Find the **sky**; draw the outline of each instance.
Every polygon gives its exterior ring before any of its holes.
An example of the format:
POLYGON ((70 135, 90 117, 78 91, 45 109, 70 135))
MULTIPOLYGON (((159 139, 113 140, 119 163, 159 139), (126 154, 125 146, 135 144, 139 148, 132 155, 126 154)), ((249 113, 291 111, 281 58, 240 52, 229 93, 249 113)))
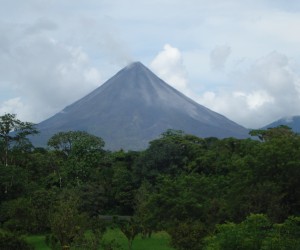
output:
POLYGON ((122 68, 134 61, 140 61, 166 82, 199 103, 248 128, 259 128, 281 118, 300 114, 300 1, 293 0, 126 0, 0 0, 0 115, 7 113, 15 113, 20 120, 38 123, 48 118, 100 86, 122 68))

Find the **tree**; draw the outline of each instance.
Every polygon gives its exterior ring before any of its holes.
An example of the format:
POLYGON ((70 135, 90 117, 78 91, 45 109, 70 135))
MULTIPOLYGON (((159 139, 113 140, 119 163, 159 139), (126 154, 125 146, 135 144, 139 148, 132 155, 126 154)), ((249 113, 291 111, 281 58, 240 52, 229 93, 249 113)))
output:
POLYGON ((78 204, 78 200, 73 192, 68 192, 66 191, 60 198, 50 216, 50 221, 52 237, 52 243, 58 241, 62 249, 69 249, 72 244, 76 241, 81 239, 84 237, 84 233, 86 229, 87 223, 87 217, 83 214, 79 212, 77 208, 78 204))
POLYGON ((135 172, 136 177, 141 179, 147 179, 150 183, 155 183, 157 177, 161 174, 169 174, 175 176, 183 172, 190 172, 189 164, 201 151, 203 144, 204 140, 195 136, 183 133, 183 131, 173 130, 169 129, 161 135, 161 138, 151 141, 149 148, 142 153, 136 163, 135 172))
POLYGON ((87 249, 91 250, 108 249, 114 250, 118 248, 115 248, 116 244, 115 245, 113 241, 108 241, 103 237, 106 231, 108 224, 108 222, 103 220, 98 217, 91 217, 89 221, 88 226, 89 230, 88 234, 84 234, 80 239, 76 241, 75 246, 70 249, 87 249))
POLYGON ((155 221, 160 228, 165 230, 173 226, 178 222, 190 220, 198 220, 205 224, 208 230, 212 228, 217 223, 224 220, 224 208, 223 193, 225 188, 228 183, 223 177, 208 177, 204 175, 195 174, 185 175, 183 174, 175 178, 170 178, 169 176, 165 176, 160 179, 160 183, 155 187, 156 191, 149 196, 149 201, 147 205, 149 208, 155 221))
POLYGON ((204 249, 207 250, 215 250, 219 249, 226 250, 236 249, 249 250, 253 250, 262 249, 263 242, 266 237, 271 229, 272 225, 268 218, 262 214, 252 214, 246 218, 246 220, 239 224, 232 223, 230 222, 223 224, 217 226, 217 229, 215 234, 206 238, 205 242, 206 242, 204 249))
POLYGON ((29 188, 28 181, 27 181, 29 176, 27 171, 23 168, 18 166, 11 165, 8 169, 5 165, 0 165, 0 203, 9 200, 14 199, 26 194, 28 192, 29 188))
POLYGON ((104 145, 104 141, 100 138, 83 131, 70 131, 66 132, 60 132, 54 135, 50 138, 47 145, 55 149, 57 153, 61 156, 63 163, 65 173, 69 181, 74 185, 78 186, 87 181, 93 173, 92 169, 96 167, 99 163, 105 152, 103 149, 104 145))
POLYGON ((29 243, 27 243, 25 239, 9 232, 0 229, 0 249, 11 250, 17 250, 15 249, 22 250, 33 250, 33 247, 30 246, 29 243))
POLYGON ((214 234, 205 238, 205 245, 203 249, 208 250, 218 250, 220 249, 229 250, 233 249, 250 250, 262 249, 267 250, 296 250, 300 249, 300 217, 292 216, 288 218, 281 224, 272 224, 268 217, 263 214, 250 214, 245 220, 238 224, 230 222, 224 223, 226 224, 217 225, 217 229, 214 234))
MULTIPOLYGON (((299 134, 294 133, 291 129, 285 126, 281 126, 269 129, 263 132, 265 135, 265 140, 260 146, 256 156, 257 164, 253 168, 253 177, 257 183, 261 183, 265 182, 274 183, 279 192, 275 195, 280 198, 278 205, 280 205, 280 209, 277 214, 274 214, 270 217, 276 222, 280 222, 288 216, 294 214, 294 215, 299 214, 300 204, 299 177, 300 179, 300 138, 299 134)), ((270 210, 273 210, 274 206, 269 206, 270 210)), ((260 212, 265 213, 265 210, 260 212)), ((269 216, 272 215, 268 213, 269 216)))
POLYGON ((102 139, 96 136, 95 136, 83 131, 70 131, 66 132, 60 132, 54 135, 50 138, 47 145, 57 150, 62 152, 68 157, 72 155, 77 155, 79 154, 81 156, 86 153, 98 152, 102 152, 105 143, 102 139))
POLYGON ((128 170, 125 164, 124 165, 119 163, 120 164, 114 164, 113 168, 114 172, 114 174, 112 180, 112 187, 111 187, 113 192, 115 203, 116 201, 116 207, 118 214, 127 215, 131 215, 133 212, 134 199, 135 187, 133 182, 132 171, 128 170))
POLYGON ((0 117, 0 138, 3 142, 4 146, 4 162, 7 167, 8 163, 8 153, 10 146, 12 142, 18 143, 20 144, 26 141, 26 136, 36 134, 38 133, 37 129, 35 128, 33 123, 27 122, 23 122, 19 120, 16 118, 16 114, 10 114, 8 113, 0 117))
POLYGON ((275 224, 273 225, 273 229, 268 236, 264 241, 263 245, 263 249, 268 250, 296 250, 300 249, 300 217, 290 216, 290 217, 286 219, 283 223, 279 224, 275 224))
POLYGON ((284 137, 291 137, 295 135, 291 128, 285 125, 280 125, 280 126, 273 128, 269 128, 266 130, 261 129, 255 130, 251 130, 249 134, 252 136, 256 136, 262 141, 267 141, 271 140, 275 138, 284 137))
POLYGON ((22 197, 17 199, 12 200, 2 203, 1 209, 2 219, 3 220, 5 220, 3 224, 3 227, 14 233, 18 234, 27 233, 36 233, 36 228, 37 228, 34 211, 32 203, 30 199, 22 197))
POLYGON ((178 223, 176 226, 170 228, 168 231, 171 237, 171 245, 177 249, 182 250, 198 250, 203 248, 203 237, 207 235, 206 226, 205 228, 204 224, 198 221, 192 220, 194 221, 186 221, 178 223))
POLYGON ((141 232, 140 223, 133 217, 132 217, 128 220, 120 220, 119 223, 120 229, 122 232, 126 237, 128 241, 128 249, 131 250, 132 248, 133 241, 137 235, 141 232))
POLYGON ((152 191, 153 193, 153 187, 149 182, 145 181, 141 184, 141 185, 139 189, 137 191, 135 197, 135 215, 138 219, 140 223, 141 229, 142 238, 151 237, 152 232, 156 230, 156 222, 153 216, 152 210, 149 204, 149 198, 151 194, 152 191))

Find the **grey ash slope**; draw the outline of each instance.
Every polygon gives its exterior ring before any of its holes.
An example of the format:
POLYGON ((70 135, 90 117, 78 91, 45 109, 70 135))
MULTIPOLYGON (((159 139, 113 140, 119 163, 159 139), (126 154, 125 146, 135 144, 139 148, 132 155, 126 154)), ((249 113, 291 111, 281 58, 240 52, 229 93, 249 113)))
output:
POLYGON ((243 138, 248 137, 248 130, 237 124, 231 121, 225 117, 202 106, 192 100, 170 86, 159 78, 141 63, 135 62, 124 68, 102 85, 88 95, 74 103, 52 117, 37 125, 42 134, 33 140, 35 144, 44 145, 49 137, 58 131, 81 130, 85 131, 103 138, 108 149, 115 150, 122 148, 128 150, 137 150, 146 148, 149 141, 159 137, 160 134, 168 129, 176 129, 202 137, 232 137, 243 138))

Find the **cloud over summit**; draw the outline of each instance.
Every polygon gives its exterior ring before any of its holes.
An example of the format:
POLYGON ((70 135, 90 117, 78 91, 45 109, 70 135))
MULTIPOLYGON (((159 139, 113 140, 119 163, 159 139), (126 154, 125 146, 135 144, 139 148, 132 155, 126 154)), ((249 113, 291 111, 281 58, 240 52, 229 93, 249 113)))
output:
POLYGON ((150 67, 155 73, 168 83, 180 91, 185 92, 187 91, 187 73, 184 66, 183 61, 182 55, 178 48, 173 47, 169 44, 165 44, 162 51, 157 54, 155 58, 151 61, 150 67))

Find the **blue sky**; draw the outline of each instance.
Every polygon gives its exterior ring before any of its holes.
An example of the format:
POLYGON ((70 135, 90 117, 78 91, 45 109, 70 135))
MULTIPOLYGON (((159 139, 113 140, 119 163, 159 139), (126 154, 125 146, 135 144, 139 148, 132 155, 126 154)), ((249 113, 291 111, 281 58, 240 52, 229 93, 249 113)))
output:
POLYGON ((168 83, 201 104, 228 117, 232 120, 246 127, 257 128, 280 118, 300 114, 300 31, 300 2, 292 0, 212 0, 208 1, 200 0, 89 0, 85 1, 79 0, 0 0, 1 7, 0 12, 0 113, 16 113, 21 120, 39 122, 49 117, 96 88, 122 68, 133 61, 140 61, 168 83))

